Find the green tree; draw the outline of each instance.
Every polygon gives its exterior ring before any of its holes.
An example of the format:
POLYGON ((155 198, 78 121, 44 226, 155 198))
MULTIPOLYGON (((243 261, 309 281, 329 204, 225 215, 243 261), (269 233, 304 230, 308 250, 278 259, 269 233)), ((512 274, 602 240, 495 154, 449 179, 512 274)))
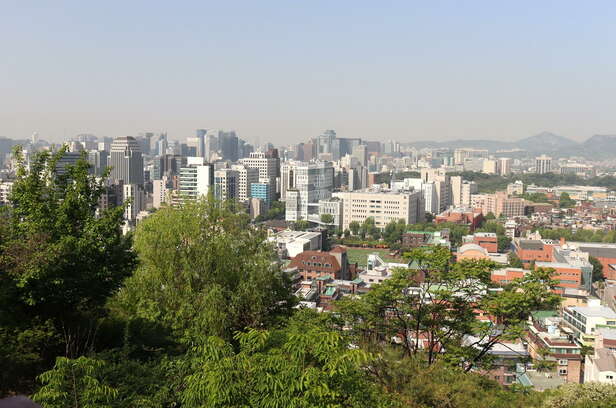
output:
POLYGON ((98 360, 82 357, 75 359, 70 359, 59 356, 53 369, 41 374, 39 378, 43 385, 34 396, 34 400, 47 408, 111 408, 117 395, 117 390, 101 382, 97 375, 98 371, 104 363, 98 360))
POLYGON ((295 222, 294 222, 293 226, 295 231, 303 231, 307 230, 310 226, 310 223, 306 220, 299 220, 295 222))
POLYGON ((375 221, 373 217, 367 217, 361 225, 360 230, 360 235, 363 239, 367 235, 371 236, 374 239, 380 239, 380 230, 376 225, 375 221))
POLYGON ((140 223, 135 234, 135 247, 140 259, 140 265, 113 303, 113 309, 122 319, 140 318, 159 323, 172 329, 179 340, 188 343, 197 341, 205 335, 214 335, 229 339, 234 331, 250 327, 259 327, 289 313, 294 301, 290 293, 290 282, 277 265, 273 248, 264 244, 266 236, 264 231, 250 226, 246 214, 233 212, 228 205, 210 198, 176 207, 164 208, 140 223))
POLYGON ((570 198, 569 194, 565 192, 564 192, 560 194, 559 204, 561 208, 570 208, 575 206, 576 205, 576 201, 570 198))
POLYGON ((369 354, 359 349, 351 348, 342 331, 331 329, 331 315, 320 315, 310 311, 300 311, 285 329, 277 330, 251 330, 236 333, 235 339, 239 344, 239 350, 221 339, 210 337, 204 344, 192 349, 194 373, 186 378, 186 387, 182 394, 182 407, 322 407, 329 406, 352 407, 374 407, 385 406, 385 399, 376 386, 370 383, 362 367, 370 358, 369 354))
POLYGON ((515 252, 510 252, 508 255, 508 260, 509 266, 510 266, 514 268, 523 268, 523 263, 520 258, 519 258, 515 252))
POLYGON ((349 228, 353 235, 356 236, 357 236, 360 230, 360 225, 357 221, 353 221, 349 224, 349 228))
POLYGON ((320 219, 322 223, 327 224, 333 224, 334 220, 334 216, 331 214, 321 214, 320 219))
POLYGON ((35 373, 50 367, 58 353, 74 358, 93 348, 96 337, 98 319, 105 314, 104 305, 108 297, 120 287, 122 281, 131 274, 136 263, 129 236, 123 236, 121 230, 123 207, 97 212, 98 201, 106 189, 104 182, 89 174, 90 167, 84 157, 60 175, 57 171, 57 164, 66 151, 36 153, 27 166, 18 147, 14 153, 17 164, 16 178, 10 198, 12 205, 0 214, 0 300, 0 338, 13 348, 0 353, 4 367, 12 367, 0 373, 0 391, 27 391, 33 382, 35 373))
POLYGON ((367 368, 373 379, 383 387, 388 393, 394 397, 400 407, 437 407, 460 408, 475 407, 508 408, 516 406, 535 407, 541 400, 542 394, 527 390, 520 392, 513 387, 505 388, 499 384, 481 375, 473 373, 467 373, 459 367, 454 367, 441 361, 428 366, 419 358, 404 357, 389 348, 378 360, 372 362, 367 368))
POLYGON ((458 365, 462 362, 465 369, 470 370, 479 366, 487 359, 489 351, 499 342, 523 337, 526 321, 531 311, 554 308, 558 303, 560 298, 550 291, 555 282, 550 279, 551 272, 539 268, 522 279, 516 280, 500 291, 486 293, 485 288, 491 285, 490 272, 495 265, 487 260, 452 263, 448 248, 435 247, 429 250, 421 249, 412 250, 410 257, 419 269, 400 269, 394 272, 393 276, 360 298, 346 298, 337 303, 337 309, 349 324, 355 337, 354 344, 377 347, 388 339, 396 338, 406 356, 423 357, 429 366, 439 360, 451 361, 458 365), (477 309, 485 311, 494 320, 487 322, 478 322, 474 313, 477 309), (470 345, 464 342, 469 336, 475 339, 470 345))
POLYGON ((561 386, 555 390, 549 392, 548 397, 541 407, 544 408, 611 408, 616 406, 616 389, 613 385, 596 383, 580 384, 569 383, 561 386))
POLYGON ((512 239, 504 235, 498 235, 497 237, 497 241, 498 251, 502 253, 507 251, 510 248, 512 239))
POLYGON ((393 220, 388 223, 385 228, 382 234, 384 240, 388 243, 390 247, 397 244, 401 244, 403 232, 406 232, 406 224, 404 220, 401 219, 397 221, 393 220))
POLYGON ((590 256, 589 257, 589 261, 592 265, 593 267, 592 276, 592 280, 593 282, 597 281, 601 281, 605 280, 602 263, 596 257, 590 256))

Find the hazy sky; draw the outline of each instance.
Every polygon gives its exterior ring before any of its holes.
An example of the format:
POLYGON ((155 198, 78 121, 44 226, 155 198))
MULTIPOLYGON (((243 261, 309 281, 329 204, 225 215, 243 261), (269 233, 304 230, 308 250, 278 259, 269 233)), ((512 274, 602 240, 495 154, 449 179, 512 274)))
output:
POLYGON ((380 140, 393 138, 402 141, 465 138, 517 139, 547 130, 579 140, 596 133, 616 134, 616 1, 359 1, 326 0, 246 1, 60 1, 0 0, 0 136, 23 138, 38 130, 42 138, 55 141, 83 132, 109 136, 132 135, 144 131, 167 131, 172 139, 183 139, 197 128, 235 129, 246 141, 300 142, 331 127, 341 136, 380 140))

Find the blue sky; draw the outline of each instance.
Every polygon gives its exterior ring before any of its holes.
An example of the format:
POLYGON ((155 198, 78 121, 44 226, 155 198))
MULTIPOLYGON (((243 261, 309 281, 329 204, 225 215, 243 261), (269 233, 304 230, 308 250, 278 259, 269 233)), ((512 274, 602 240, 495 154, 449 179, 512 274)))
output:
POLYGON ((233 128, 248 141, 298 142, 334 127, 340 136, 408 141, 465 138, 516 139, 547 130, 579 140, 596 133, 616 134, 616 1, 526 1, 240 1, 103 1, 0 1, 0 136, 27 137, 35 130, 51 141, 83 132, 114 136, 166 130, 172 138, 183 139, 197 128, 233 128))

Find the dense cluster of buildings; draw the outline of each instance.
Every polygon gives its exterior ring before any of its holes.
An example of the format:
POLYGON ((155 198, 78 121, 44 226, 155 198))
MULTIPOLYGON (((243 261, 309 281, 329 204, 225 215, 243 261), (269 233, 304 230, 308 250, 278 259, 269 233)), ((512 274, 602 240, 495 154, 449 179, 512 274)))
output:
MULTIPOLYGON (((572 242, 544 239, 535 231, 539 228, 604 231, 616 230, 616 197, 604 187, 584 186, 536 186, 514 181, 501 191, 480 194, 477 182, 464 179, 465 170, 505 176, 518 172, 553 173, 590 177, 598 173, 593 165, 541 155, 528 161, 491 154, 488 150, 471 148, 417 150, 392 141, 375 142, 354 138, 341 138, 331 129, 306 142, 278 149, 270 144, 254 147, 230 131, 199 129, 183 142, 171 142, 165 133, 144 133, 135 137, 101 138, 82 134, 69 141, 67 150, 54 166, 59 175, 83 157, 90 163, 92 175, 105 178, 107 189, 100 202, 101 209, 124 204, 127 231, 162 205, 179 205, 205 196, 234 201, 254 218, 264 219, 272 205, 285 210, 277 228, 271 230, 267 241, 274 247, 302 305, 327 312, 340 297, 362 295, 390 278, 397 268, 420 268, 411 260, 365 249, 358 263, 357 249, 340 245, 330 247, 328 236, 334 231, 345 232, 372 219, 374 227, 382 231, 392 222, 410 226, 401 234, 399 246, 406 250, 436 246, 447 247, 456 261, 475 259, 493 261, 497 266, 490 276, 496 287, 524 277, 534 268, 550 268, 556 283, 555 291, 564 299, 560 310, 535 312, 529 321, 525 341, 497 345, 490 352, 498 364, 483 373, 504 384, 520 383, 544 390, 565 382, 597 381, 615 383, 616 366, 616 242, 572 242), (593 281, 593 258, 599 261, 606 283, 599 288, 593 281), (454 244, 449 229, 461 224, 470 233, 454 244), (489 218, 501 225, 498 233, 479 230, 489 218), (536 369, 529 359, 552 362, 548 371, 536 369), (562 209, 558 200, 565 193, 576 205, 562 209), (426 230, 409 227, 426 221, 433 218, 433 228, 426 230), (303 221, 310 227, 306 232, 288 228, 303 221), (511 256, 518 258, 519 264, 511 265, 511 256)), ((14 162, 8 157, 6 168, 0 172, 0 204, 10 204, 10 193, 14 180, 14 162)), ((37 149, 46 148, 35 139, 24 151, 26 163, 37 149)))

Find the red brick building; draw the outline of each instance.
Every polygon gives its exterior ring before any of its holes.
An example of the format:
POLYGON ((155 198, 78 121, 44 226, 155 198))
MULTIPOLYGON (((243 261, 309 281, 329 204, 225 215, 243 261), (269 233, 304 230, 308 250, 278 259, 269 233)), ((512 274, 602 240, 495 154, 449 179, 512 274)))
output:
POLYGON ((459 209, 453 209, 442 212, 435 217, 435 221, 437 224, 442 223, 449 222, 460 225, 468 225, 471 232, 480 226, 484 219, 484 217, 480 209, 469 210, 459 209))
POLYGON ((490 253, 494 253, 498 252, 498 241, 496 233, 482 232, 480 233, 474 233, 472 242, 486 249, 490 253))
POLYGON ((524 277, 530 271, 520 268, 516 268, 509 267, 505 268, 499 269, 491 271, 491 281, 501 285, 505 285, 511 282, 515 279, 519 279, 524 277))
POLYGON ((349 264, 347 255, 346 248, 341 246, 337 246, 328 252, 324 251, 305 251, 295 256, 287 267, 289 269, 296 268, 303 280, 311 280, 328 276, 337 279, 349 280, 355 278, 357 271, 357 264, 349 264))

